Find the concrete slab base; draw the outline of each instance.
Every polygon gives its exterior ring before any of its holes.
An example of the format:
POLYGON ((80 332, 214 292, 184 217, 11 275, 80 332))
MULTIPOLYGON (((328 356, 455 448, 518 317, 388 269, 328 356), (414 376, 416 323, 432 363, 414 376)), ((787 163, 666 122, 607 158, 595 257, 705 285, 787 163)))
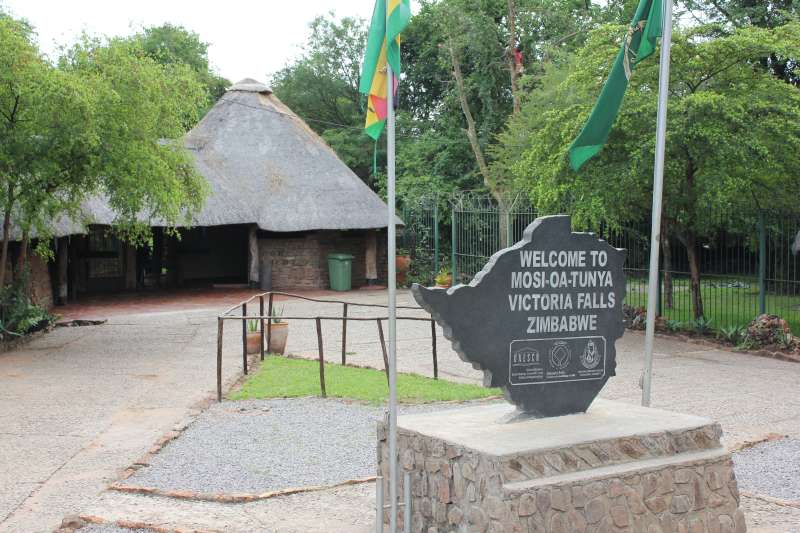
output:
MULTIPOLYGON (((497 404, 398 417, 398 457, 401 473, 410 472, 412 496, 412 532, 571 532, 628 531, 648 533, 691 532, 742 532, 747 531, 730 455, 720 444, 721 427, 709 419, 597 399, 586 413, 554 418, 518 420, 513 422, 514 406, 497 404)), ((388 448, 385 425, 378 425, 379 474, 388 480, 388 448)))

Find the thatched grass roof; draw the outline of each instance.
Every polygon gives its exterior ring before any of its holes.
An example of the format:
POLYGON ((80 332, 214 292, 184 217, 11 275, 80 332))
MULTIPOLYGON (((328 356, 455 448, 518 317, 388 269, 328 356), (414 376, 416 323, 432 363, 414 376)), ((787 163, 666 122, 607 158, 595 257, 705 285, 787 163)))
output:
POLYGON ((254 80, 246 79, 232 86, 203 119, 186 137, 186 146, 194 153, 198 169, 211 185, 212 192, 197 220, 198 225, 254 223, 264 230, 283 232, 323 229, 349 229, 382 228, 387 226, 387 205, 345 165, 322 139, 274 95, 268 87, 254 80))
MULTIPOLYGON (((186 136, 185 145, 194 156, 197 168, 210 184, 211 192, 204 207, 194 220, 194 226, 210 226, 236 224, 255 224, 263 230, 282 232, 383 228, 387 227, 387 206, 366 184, 347 167, 321 138, 275 96, 267 86, 252 79, 245 79, 232 86, 206 115, 186 136)), ((96 198, 87 202, 84 208, 86 222, 108 225, 114 222, 114 214, 102 199, 96 198)), ((54 236, 83 233, 83 224, 64 218, 54 222, 54 236)), ((19 239, 19 230, 14 230, 12 238, 19 239)))

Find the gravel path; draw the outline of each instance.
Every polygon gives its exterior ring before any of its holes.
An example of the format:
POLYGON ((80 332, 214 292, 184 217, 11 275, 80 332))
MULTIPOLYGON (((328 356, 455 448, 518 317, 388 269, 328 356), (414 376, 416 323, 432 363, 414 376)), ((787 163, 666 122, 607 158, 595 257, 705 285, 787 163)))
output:
POLYGON ((734 454, 734 464, 738 483, 741 490, 782 499, 800 501, 800 439, 793 439, 789 438, 762 443, 734 454))
MULTIPOLYGON (((125 482, 129 485, 154 487, 164 490, 186 490, 204 493, 258 493, 294 487, 337 484, 347 480, 373 476, 376 472, 376 422, 383 417, 383 408, 351 402, 313 398, 298 398, 233 402, 215 405, 205 412, 177 439, 166 446, 151 462, 150 466, 140 470, 125 482)), ((463 404, 429 404, 401 407, 401 413, 428 411, 463 406, 463 404)))

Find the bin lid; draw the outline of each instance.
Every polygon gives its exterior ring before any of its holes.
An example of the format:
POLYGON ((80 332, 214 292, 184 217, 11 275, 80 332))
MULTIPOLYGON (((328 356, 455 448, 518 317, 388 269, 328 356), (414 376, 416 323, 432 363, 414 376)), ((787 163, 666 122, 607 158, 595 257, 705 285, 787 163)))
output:
POLYGON ((341 260, 351 260, 355 257, 354 256, 350 254, 340 253, 332 253, 328 255, 328 259, 341 260))

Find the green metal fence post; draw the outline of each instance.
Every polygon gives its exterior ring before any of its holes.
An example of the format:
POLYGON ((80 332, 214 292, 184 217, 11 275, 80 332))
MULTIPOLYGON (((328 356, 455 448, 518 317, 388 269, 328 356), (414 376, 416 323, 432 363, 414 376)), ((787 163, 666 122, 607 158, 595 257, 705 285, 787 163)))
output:
POLYGON ((457 279, 458 275, 457 270, 456 253, 457 247, 456 209, 453 205, 451 213, 451 277, 453 285, 457 284, 457 279))
POLYGON ((759 314, 766 314, 766 273, 767 251, 765 220, 763 211, 759 209, 758 222, 759 248, 759 268, 758 272, 759 292, 759 314))
POLYGON ((511 209, 508 209, 506 213, 505 212, 506 218, 505 222, 506 224, 506 248, 512 245, 514 241, 514 237, 512 233, 511 222, 511 209))
POLYGON ((658 277, 657 304, 657 316, 663 316, 663 295, 662 297, 663 289, 663 278, 664 270, 659 268, 658 277))
POLYGON ((439 271, 439 236, 438 213, 438 198, 434 196, 433 216, 434 236, 434 271, 433 269, 434 276, 438 275, 439 271))

